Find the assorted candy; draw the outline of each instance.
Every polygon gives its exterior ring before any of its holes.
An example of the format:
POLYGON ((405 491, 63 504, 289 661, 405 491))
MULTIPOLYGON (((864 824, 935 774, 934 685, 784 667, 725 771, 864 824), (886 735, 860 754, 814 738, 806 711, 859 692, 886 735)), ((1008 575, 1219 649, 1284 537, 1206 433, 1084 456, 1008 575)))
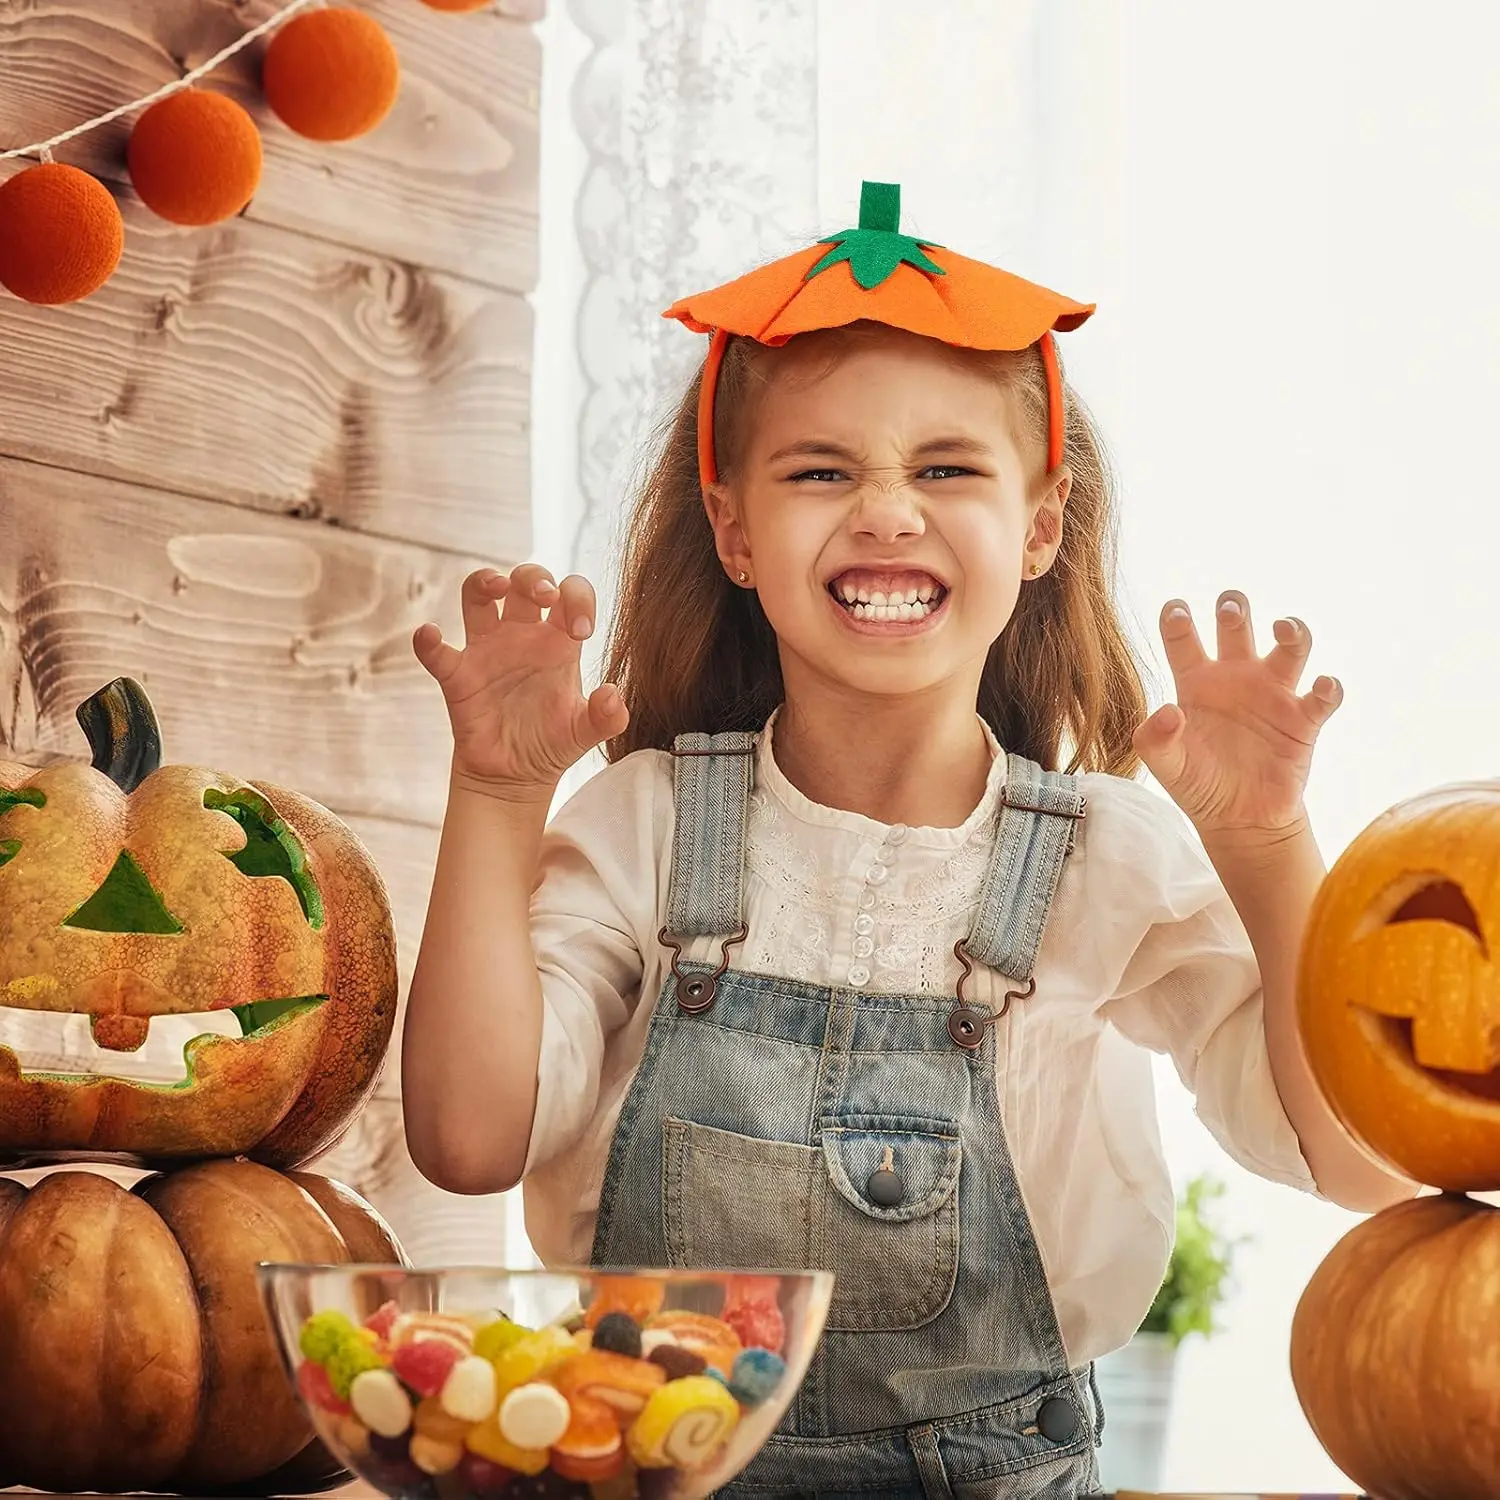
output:
POLYGON ((721 1317, 664 1308, 665 1282, 647 1277, 601 1276, 588 1309, 566 1321, 531 1330, 497 1313, 467 1317, 444 1313, 403 1313, 389 1302, 359 1325, 335 1310, 313 1314, 301 1329, 297 1387, 329 1437, 388 1492, 429 1500, 541 1497, 557 1500, 646 1500, 671 1494, 673 1476, 705 1468, 719 1456, 746 1411, 770 1399, 785 1378, 785 1330, 776 1277, 730 1277, 721 1317))

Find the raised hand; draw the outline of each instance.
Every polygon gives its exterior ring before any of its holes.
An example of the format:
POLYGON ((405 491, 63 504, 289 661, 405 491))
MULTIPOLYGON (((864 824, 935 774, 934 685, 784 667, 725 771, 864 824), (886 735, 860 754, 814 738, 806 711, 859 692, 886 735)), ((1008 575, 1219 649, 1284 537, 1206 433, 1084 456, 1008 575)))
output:
POLYGON ((437 625, 424 623, 412 637, 416 657, 442 688, 454 735, 454 772, 525 796, 549 796, 566 770, 597 744, 624 731, 629 716, 616 688, 606 683, 584 698, 579 667, 582 642, 592 634, 597 603, 588 580, 573 574, 557 586, 546 568, 526 563, 507 576, 489 569, 470 574, 461 585, 465 648, 446 644, 437 625))
POLYGON ((1275 835, 1304 821, 1303 794, 1318 733, 1343 699, 1338 681, 1321 675, 1305 695, 1296 691, 1313 643, 1304 623, 1288 619, 1274 623, 1275 645, 1264 657, 1257 654, 1248 602, 1243 594, 1231 590, 1220 596, 1217 609, 1217 658, 1207 654, 1185 603, 1172 600, 1162 611, 1161 634, 1176 690, 1176 703, 1165 705, 1136 730, 1135 746, 1146 766, 1197 827, 1200 834, 1259 831, 1275 835))

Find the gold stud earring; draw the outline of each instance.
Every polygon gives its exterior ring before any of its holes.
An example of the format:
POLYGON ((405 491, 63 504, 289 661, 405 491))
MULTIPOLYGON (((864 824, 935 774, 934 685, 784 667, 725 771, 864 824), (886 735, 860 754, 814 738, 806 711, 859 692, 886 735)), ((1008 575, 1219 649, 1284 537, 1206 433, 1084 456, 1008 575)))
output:
POLYGON ((740 570, 737 575, 739 583, 744 584, 748 583, 749 579, 748 575, 744 570, 740 570))
POLYGON ((1041 565, 1034 561, 1030 566, 1030 574, 1033 578, 1039 576, 1041 572, 1041 565))

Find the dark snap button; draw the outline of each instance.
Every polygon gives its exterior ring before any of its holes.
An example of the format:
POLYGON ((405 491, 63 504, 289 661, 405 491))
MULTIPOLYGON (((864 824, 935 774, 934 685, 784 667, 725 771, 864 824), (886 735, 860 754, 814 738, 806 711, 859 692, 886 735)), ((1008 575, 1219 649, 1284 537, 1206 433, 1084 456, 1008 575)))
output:
POLYGON ((947 1022, 947 1029, 951 1040, 959 1047, 974 1051, 982 1044, 984 1027, 988 1018, 984 1012, 974 1008, 959 1006, 950 1013, 947 1022))
POLYGON ((1042 1402, 1037 1415, 1037 1426, 1042 1435, 1053 1443, 1066 1443, 1074 1437, 1078 1428, 1077 1416, 1071 1404, 1061 1397, 1052 1397, 1042 1402))
POLYGON ((896 1206, 900 1203, 904 1194, 904 1184, 899 1174, 895 1171, 882 1168, 875 1171, 868 1180, 867 1187, 868 1196, 876 1205, 887 1208, 896 1206))

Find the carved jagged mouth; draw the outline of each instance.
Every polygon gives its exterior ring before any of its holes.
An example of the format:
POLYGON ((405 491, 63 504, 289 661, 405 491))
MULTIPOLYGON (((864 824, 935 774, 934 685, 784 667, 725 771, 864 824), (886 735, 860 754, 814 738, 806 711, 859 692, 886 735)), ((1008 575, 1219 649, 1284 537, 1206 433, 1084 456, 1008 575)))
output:
MULTIPOLYGON (((0 1008, 0 1054, 8 1049, 15 1057, 23 1079, 83 1082, 102 1079, 166 1088, 187 1087, 194 1079, 194 1057, 206 1046, 263 1037, 323 1004, 326 996, 309 996, 196 1013, 160 1014, 149 1018, 142 1044, 129 1050, 99 1045, 88 1014, 0 1008)), ((100 1017, 100 1030, 107 1035, 110 1022, 136 1022, 136 1018, 100 1017)))
POLYGON ((1411 1019, 1381 1015, 1356 1005, 1358 1020, 1371 1042, 1379 1049, 1399 1058, 1403 1064, 1440 1086, 1470 1098, 1500 1104, 1500 1067, 1478 1074, 1424 1066, 1416 1057, 1413 1045, 1413 1023, 1411 1019))

